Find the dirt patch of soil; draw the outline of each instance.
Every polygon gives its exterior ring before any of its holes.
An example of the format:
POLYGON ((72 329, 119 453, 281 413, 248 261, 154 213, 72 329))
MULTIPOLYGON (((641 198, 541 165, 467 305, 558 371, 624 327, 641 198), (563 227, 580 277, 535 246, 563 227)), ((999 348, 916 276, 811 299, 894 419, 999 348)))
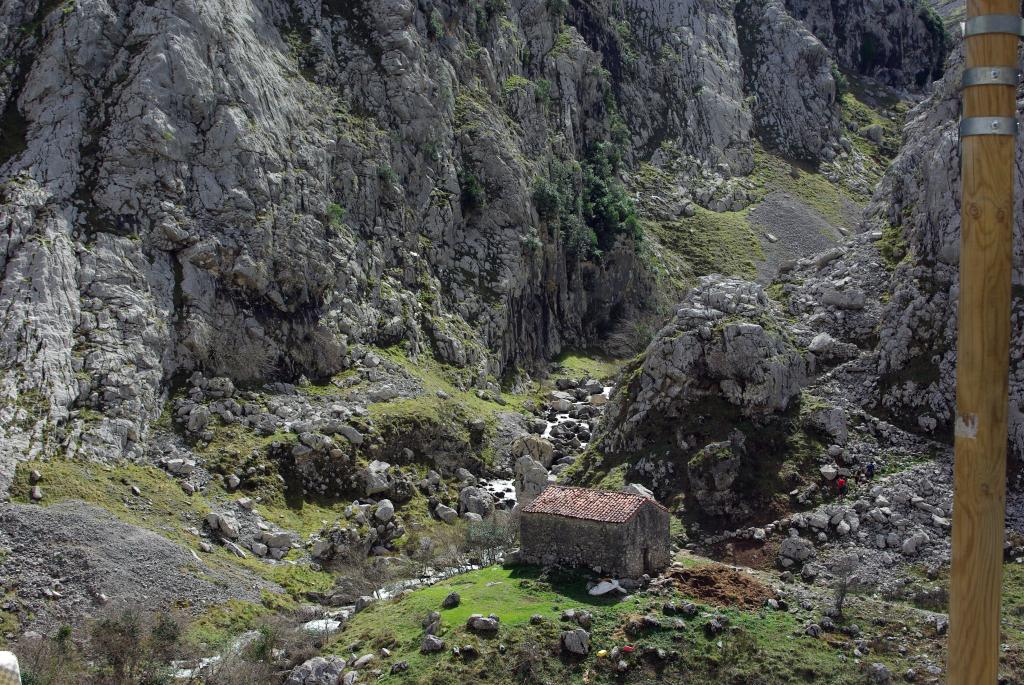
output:
POLYGON ((745 609, 756 609, 762 607, 768 599, 775 597, 774 591, 746 573, 724 566, 708 566, 699 568, 679 569, 672 569, 665 575, 676 585, 680 592, 704 603, 725 607, 745 609))
POLYGON ((708 555, 715 560, 735 566, 742 566, 760 570, 769 570, 774 568, 778 555, 779 542, 775 540, 764 542, 749 540, 737 540, 721 544, 713 548, 708 555))

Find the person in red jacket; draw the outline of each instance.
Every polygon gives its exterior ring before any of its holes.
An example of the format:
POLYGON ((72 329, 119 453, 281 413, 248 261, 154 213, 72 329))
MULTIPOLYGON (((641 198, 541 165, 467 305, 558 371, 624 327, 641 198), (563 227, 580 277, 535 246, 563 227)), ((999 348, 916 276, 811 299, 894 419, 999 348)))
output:
POLYGON ((839 477, 836 482, 838 494, 840 498, 844 498, 847 493, 847 480, 843 477, 839 477))

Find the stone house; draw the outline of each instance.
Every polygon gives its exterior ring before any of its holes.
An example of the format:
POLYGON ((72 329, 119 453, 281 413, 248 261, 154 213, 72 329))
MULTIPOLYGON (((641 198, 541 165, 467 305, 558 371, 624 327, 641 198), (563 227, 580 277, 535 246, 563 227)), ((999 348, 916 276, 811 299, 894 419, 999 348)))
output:
POLYGON ((589 568, 602 575, 625 578, 637 578, 645 573, 655 575, 670 564, 670 513, 652 498, 629 493, 552 485, 521 511, 520 526, 520 558, 523 563, 589 568))

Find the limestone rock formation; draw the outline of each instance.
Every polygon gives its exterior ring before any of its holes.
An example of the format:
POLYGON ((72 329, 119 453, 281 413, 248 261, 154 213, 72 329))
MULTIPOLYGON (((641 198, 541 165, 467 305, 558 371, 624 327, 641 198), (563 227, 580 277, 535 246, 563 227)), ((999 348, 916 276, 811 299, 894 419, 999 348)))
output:
POLYGON ((689 434, 704 416, 715 421, 714 412, 723 410, 755 419, 787 410, 808 381, 813 362, 801 351, 781 320, 781 312, 758 285, 735 279, 708 276, 679 306, 673 320, 659 332, 641 359, 625 372, 626 380, 613 396, 608 410, 607 426, 601 442, 602 449, 612 454, 651 449, 668 436, 659 435, 656 426, 669 429, 668 449, 685 449, 704 446, 689 444, 689 434))
MULTIPOLYGON (((914 430, 950 435, 955 411, 955 353, 958 292, 960 167, 957 128, 960 67, 951 70, 936 86, 934 95, 909 114, 904 146, 881 183, 869 212, 870 224, 884 236, 883 253, 892 268, 892 296, 881 315, 878 349, 879 404, 914 430)), ((1011 331, 1010 422, 1010 453, 1018 460, 1024 458, 1024 332, 1020 324, 1024 313, 1024 301, 1016 291, 1024 281, 1024 248, 1021 241, 1024 212, 1016 212, 1013 268, 1014 292, 1011 331)), ((1024 192, 1024 149, 1018 142, 1017 161, 1017 194, 1024 192)), ((950 63, 961 64, 961 45, 950 63)))
MULTIPOLYGON (((823 153, 835 127, 827 53, 776 4, 758 12, 756 31, 745 29, 731 8, 711 0, 555 4, 540 0, 493 3, 332 2, 83 0, 64 6, 34 0, 12 0, 2 6, 0 98, 4 135, 0 148, 1 328, 0 485, 10 479, 11 456, 140 457, 173 379, 198 371, 244 384, 276 379, 325 378, 352 365, 358 344, 405 345, 413 355, 427 350, 477 381, 593 341, 616 322, 638 316, 655 305, 654 273, 639 256, 628 226, 598 221, 579 210, 586 183, 614 190, 614 163, 642 163, 664 145, 727 176, 751 170, 753 120, 744 86, 755 84, 757 129, 768 141, 812 158, 823 153), (751 59, 741 59, 740 28, 747 32, 751 59), (799 81, 800 97, 778 96, 799 81), (780 49, 784 62, 766 58, 780 49)), ((931 56, 914 19, 901 11, 900 35, 881 38, 931 56)))
POLYGON ((748 89, 754 96, 753 111, 755 129, 768 144, 797 159, 820 160, 824 155, 834 158, 838 144, 840 122, 837 100, 837 88, 832 71, 834 64, 827 48, 799 21, 789 16, 780 0, 759 1, 747 0, 736 5, 738 23, 742 28, 740 37, 744 50, 744 69, 748 89))
POLYGON ((785 0, 786 6, 795 18, 801 20, 833 52, 839 65, 850 72, 870 76, 898 87, 923 89, 944 74, 946 46, 950 39, 939 15, 932 10, 929 3, 910 0, 881 0, 870 2, 855 0, 785 0))

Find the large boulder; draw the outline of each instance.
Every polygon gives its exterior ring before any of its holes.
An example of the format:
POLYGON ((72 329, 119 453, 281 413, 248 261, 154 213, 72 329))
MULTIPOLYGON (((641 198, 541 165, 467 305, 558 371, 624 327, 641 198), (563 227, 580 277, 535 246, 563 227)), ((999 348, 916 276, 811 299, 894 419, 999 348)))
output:
POLYGON ((484 489, 476 486, 467 486, 460 491, 459 498, 459 510, 460 514, 474 514, 484 518, 490 516, 494 511, 494 500, 492 495, 484 489))
POLYGON ((590 634, 582 628, 580 628, 561 632, 560 642, 564 650, 569 653, 578 656, 584 656, 588 654, 590 650, 590 634))
POLYGON ((492 633, 497 631, 500 626, 500 622, 498 618, 493 616, 486 617, 480 614, 473 614, 467 619, 466 626, 471 630, 486 633, 492 633))
POLYGON ((805 562, 815 554, 815 549, 813 543, 807 539, 795 536, 791 536, 784 539, 780 546, 779 554, 780 562, 783 567, 788 567, 805 562))
POLYGON ((206 521, 211 530, 220 534, 229 539, 236 539, 240 532, 238 520, 232 514, 223 514, 216 512, 210 512, 206 517, 206 521))
POLYGON ((546 468, 550 468, 553 460, 554 452, 554 446, 547 440, 541 437, 529 434, 520 437, 513 441, 511 448, 511 454, 513 458, 519 458, 527 456, 540 463, 546 468))
POLYGON ((394 518, 395 510, 393 503, 388 499, 383 499, 377 503, 374 509, 374 518, 381 523, 388 523, 394 518))
POLYGON ((346 659, 339 657, 325 657, 317 656, 292 669, 284 685, 337 685, 340 676, 346 665, 346 659))
POLYGON ((369 466, 361 472, 363 484, 363 494, 367 497, 386 492, 390 489, 390 483, 387 471, 391 468, 389 463, 377 461, 372 461, 369 466))
POLYGON ((450 507, 441 503, 440 503, 435 507, 434 512, 435 516, 442 521, 448 524, 453 524, 458 518, 458 512, 450 507))
POLYGON ((425 636, 421 644, 420 651, 423 653, 435 653, 443 651, 445 648, 445 641, 433 634, 425 636))
POLYGON ((528 506, 550 483, 552 479, 547 469, 540 463, 529 456, 522 456, 515 463, 515 481, 516 501, 522 507, 528 506))

